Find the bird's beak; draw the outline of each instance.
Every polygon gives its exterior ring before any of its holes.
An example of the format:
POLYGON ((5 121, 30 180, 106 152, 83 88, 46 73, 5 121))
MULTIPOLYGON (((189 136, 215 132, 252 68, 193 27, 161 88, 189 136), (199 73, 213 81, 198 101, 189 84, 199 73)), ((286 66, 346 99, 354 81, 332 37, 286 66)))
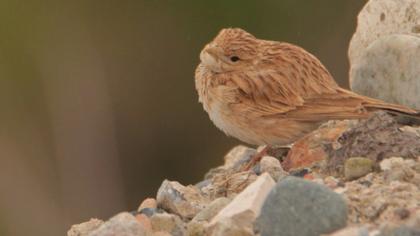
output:
POLYGON ((200 55, 200 59, 204 64, 211 65, 216 63, 216 57, 217 49, 208 44, 209 45, 206 45, 204 49, 201 51, 200 55))

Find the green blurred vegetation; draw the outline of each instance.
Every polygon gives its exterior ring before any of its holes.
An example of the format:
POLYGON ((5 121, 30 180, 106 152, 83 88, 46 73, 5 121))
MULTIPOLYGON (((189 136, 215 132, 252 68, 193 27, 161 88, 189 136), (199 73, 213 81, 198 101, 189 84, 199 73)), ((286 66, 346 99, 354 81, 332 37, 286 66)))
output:
POLYGON ((225 152, 239 141, 227 137, 213 126, 197 101, 193 79, 194 71, 200 50, 222 27, 241 27, 261 38, 295 43, 305 48, 321 59, 342 86, 346 86, 348 73, 347 48, 356 23, 356 16, 365 0, 338 1, 334 0, 312 1, 294 0, 228 1, 158 0, 90 1, 16 1, 6 0, 0 2, 0 186, 2 190, 0 201, 0 235, 61 235, 73 223, 84 221, 92 217, 106 218, 119 211, 135 209, 143 197, 154 196, 163 178, 173 179, 188 184, 199 181, 206 171, 220 163, 225 152))

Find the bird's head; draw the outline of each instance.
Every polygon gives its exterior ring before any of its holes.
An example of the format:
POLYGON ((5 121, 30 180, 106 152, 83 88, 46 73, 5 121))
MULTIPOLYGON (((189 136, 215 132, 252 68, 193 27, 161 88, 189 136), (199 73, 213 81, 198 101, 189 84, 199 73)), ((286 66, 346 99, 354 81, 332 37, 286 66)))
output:
POLYGON ((228 28, 221 30, 214 40, 205 46, 200 55, 200 59, 203 65, 208 69, 216 73, 230 72, 231 71, 242 70, 250 66, 255 65, 258 55, 258 39, 249 33, 239 28, 228 28))

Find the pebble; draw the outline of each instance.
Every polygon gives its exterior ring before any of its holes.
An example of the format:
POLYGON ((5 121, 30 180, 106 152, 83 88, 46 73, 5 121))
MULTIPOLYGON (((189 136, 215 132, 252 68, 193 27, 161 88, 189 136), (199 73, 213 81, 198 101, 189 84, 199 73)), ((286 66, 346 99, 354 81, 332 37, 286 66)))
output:
POLYGON ((367 158, 361 157, 351 157, 345 161, 344 170, 344 175, 347 180, 353 180, 363 176, 369 173, 373 170, 373 161, 367 158))
POLYGON ((152 208, 157 208, 157 201, 153 198, 148 198, 146 199, 142 202, 138 208, 139 213, 142 209, 149 208, 154 209, 152 208))
POLYGON ((157 199, 157 205, 161 208, 169 212, 178 215, 183 218, 191 219, 199 212, 208 204, 208 200, 202 196, 197 188, 193 186, 184 186, 179 183, 175 181, 171 181, 165 180, 162 184, 158 191, 156 199, 157 199))
POLYGON ((331 233, 346 226, 347 214, 347 207, 343 198, 326 187, 309 181, 294 177, 288 177, 278 182, 269 194, 265 201, 260 214, 256 221, 255 229, 263 236, 281 235, 288 236, 298 235, 303 236, 316 236, 323 234, 331 233))
POLYGON ((87 236, 93 231, 99 227, 104 223, 102 220, 98 219, 90 219, 89 221, 75 225, 73 225, 67 233, 67 236, 87 236))
POLYGON ((117 235, 120 236, 146 236, 148 233, 146 229, 139 223, 135 216, 127 212, 122 212, 113 217, 104 223, 99 227, 95 230, 90 233, 89 236, 113 236, 117 235))
POLYGON ((281 165, 279 160, 273 157, 269 156, 265 156, 261 159, 260 164, 260 172, 263 173, 268 173, 276 182, 281 179, 287 176, 289 174, 285 171, 284 171, 281 165))
POLYGON ((165 213, 158 213, 150 217, 151 224, 153 231, 160 231, 167 232, 174 236, 181 236, 185 235, 186 230, 186 226, 184 222, 177 215, 165 213))

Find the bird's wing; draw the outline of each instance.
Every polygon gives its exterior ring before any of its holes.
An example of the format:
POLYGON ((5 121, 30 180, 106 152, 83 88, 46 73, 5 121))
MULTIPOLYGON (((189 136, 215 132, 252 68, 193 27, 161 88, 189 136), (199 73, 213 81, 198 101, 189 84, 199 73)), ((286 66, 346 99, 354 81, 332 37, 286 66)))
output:
POLYGON ((258 117, 274 116, 299 120, 318 121, 337 119, 354 119, 367 117, 368 113, 363 105, 363 99, 350 93, 349 94, 341 92, 339 86, 334 86, 328 89, 319 89, 316 91, 309 88, 303 89, 295 83, 291 83, 289 78, 283 73, 279 73, 273 70, 269 70, 252 75, 245 74, 233 77, 233 81, 237 86, 241 95, 239 103, 247 112, 244 114, 253 114, 258 117))

